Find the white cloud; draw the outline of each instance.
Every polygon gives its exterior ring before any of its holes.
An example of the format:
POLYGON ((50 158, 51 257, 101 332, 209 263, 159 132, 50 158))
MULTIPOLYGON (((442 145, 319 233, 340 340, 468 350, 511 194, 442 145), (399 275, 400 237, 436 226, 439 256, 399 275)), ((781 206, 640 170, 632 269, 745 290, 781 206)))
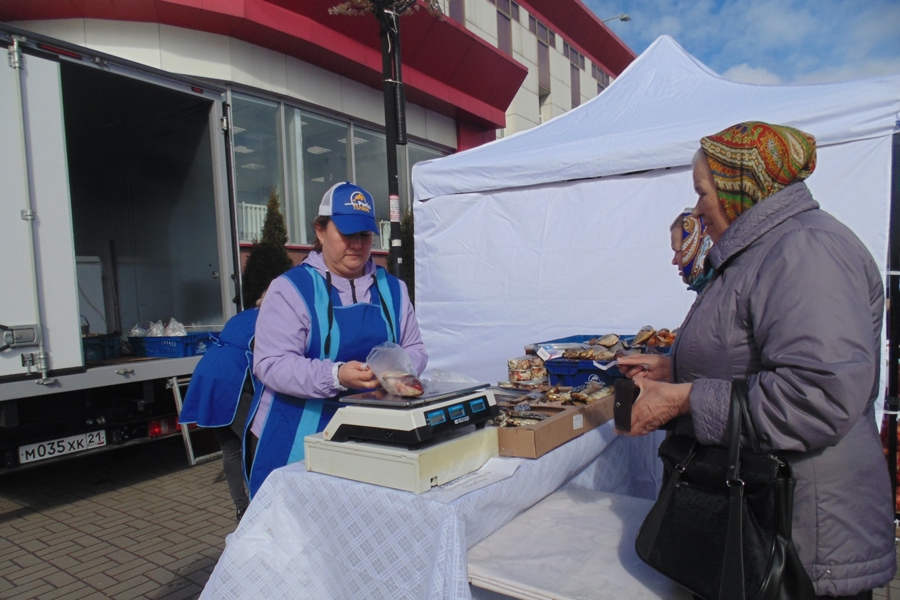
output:
POLYGON ((745 63, 730 68, 722 74, 723 78, 742 83, 778 85, 782 83, 781 79, 775 74, 764 68, 753 67, 745 63))
POLYGON ((601 17, 627 12, 633 20, 626 23, 615 22, 608 24, 638 55, 661 34, 670 35, 687 51, 716 72, 730 79, 755 83, 808 83, 857 79, 900 72, 900 3, 896 0, 867 0, 861 3, 842 0, 654 0, 585 0, 586 4, 601 17))

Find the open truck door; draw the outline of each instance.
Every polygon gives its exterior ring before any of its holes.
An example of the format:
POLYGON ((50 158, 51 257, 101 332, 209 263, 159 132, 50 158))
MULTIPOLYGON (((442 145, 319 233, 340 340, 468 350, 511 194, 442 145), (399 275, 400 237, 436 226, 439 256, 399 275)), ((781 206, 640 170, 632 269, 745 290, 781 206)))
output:
POLYGON ((0 114, 6 115, 0 122, 0 175, 4 199, 0 206, 0 245, 3 251, 3 300, 0 304, 0 376, 28 375, 42 371, 41 381, 50 382, 47 373, 51 359, 44 342, 50 334, 54 338, 52 362, 55 371, 83 367, 74 264, 75 260, 63 120, 59 63, 35 57, 28 57, 28 68, 24 69, 22 52, 17 43, 10 50, 10 68, 0 68, 0 114))
POLYGON ((8 51, 8 65, 0 63, 0 239, 0 286, 0 471, 61 456, 178 433, 176 407, 168 380, 189 377, 201 356, 200 346, 234 314, 239 262, 232 201, 225 90, 209 83, 159 70, 0 23, 0 37, 8 51), (151 338, 125 352, 127 334, 137 323, 174 320, 184 325, 197 344, 151 344, 151 338))

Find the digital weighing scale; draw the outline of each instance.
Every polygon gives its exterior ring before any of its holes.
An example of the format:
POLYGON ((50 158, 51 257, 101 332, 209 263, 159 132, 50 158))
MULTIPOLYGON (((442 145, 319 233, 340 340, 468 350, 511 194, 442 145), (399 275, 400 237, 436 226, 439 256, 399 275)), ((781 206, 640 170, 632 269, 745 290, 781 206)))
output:
POLYGON ((412 448, 446 432, 470 425, 482 428, 486 422, 499 414, 493 392, 488 389, 489 384, 477 384, 426 382, 424 394, 417 397, 402 397, 389 394, 382 389, 339 398, 348 405, 339 408, 323 432, 323 440, 341 442, 351 439, 406 444, 412 448))

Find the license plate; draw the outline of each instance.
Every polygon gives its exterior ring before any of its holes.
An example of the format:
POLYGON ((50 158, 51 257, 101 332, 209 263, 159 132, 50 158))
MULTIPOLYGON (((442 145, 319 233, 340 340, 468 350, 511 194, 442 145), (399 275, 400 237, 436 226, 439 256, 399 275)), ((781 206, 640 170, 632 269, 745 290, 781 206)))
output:
POLYGON ((100 431, 92 432, 68 437, 19 447, 19 460, 20 464, 38 461, 95 448, 106 446, 105 430, 100 431))

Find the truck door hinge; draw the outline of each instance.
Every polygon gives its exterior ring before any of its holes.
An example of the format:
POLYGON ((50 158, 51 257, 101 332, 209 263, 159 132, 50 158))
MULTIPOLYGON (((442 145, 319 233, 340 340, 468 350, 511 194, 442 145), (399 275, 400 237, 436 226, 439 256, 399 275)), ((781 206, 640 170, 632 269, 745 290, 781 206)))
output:
POLYGON ((220 119, 220 128, 222 132, 227 132, 228 130, 228 117, 223 115, 220 119))
POLYGON ((34 221, 36 218, 36 213, 30 208, 20 210, 21 219, 27 221, 34 221))
POLYGON ((21 49, 19 43, 25 41, 25 37, 14 35, 11 36, 12 42, 8 49, 8 61, 9 67, 16 70, 21 69, 22 55, 21 49))

